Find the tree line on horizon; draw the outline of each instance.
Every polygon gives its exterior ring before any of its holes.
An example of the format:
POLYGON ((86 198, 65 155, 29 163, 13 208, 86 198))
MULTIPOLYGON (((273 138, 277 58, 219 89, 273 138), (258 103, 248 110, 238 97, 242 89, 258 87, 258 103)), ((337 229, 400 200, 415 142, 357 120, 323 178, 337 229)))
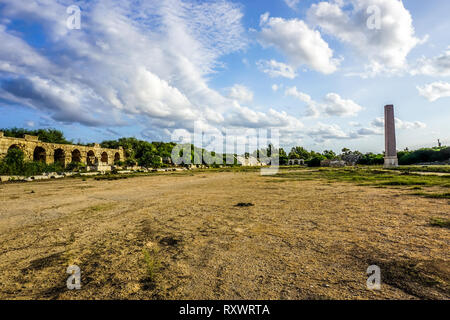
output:
MULTIPOLYGON (((382 165, 384 161, 384 153, 362 153, 357 150, 353 151, 344 147, 339 155, 332 150, 326 150, 322 152, 309 151, 300 146, 292 147, 288 154, 283 148, 276 149, 270 144, 268 147, 243 155, 247 157, 252 156, 260 159, 264 157, 278 156, 280 165, 287 165, 290 159, 303 159, 308 166, 319 166, 322 160, 342 160, 356 164, 365 165, 382 165)), ((171 142, 150 142, 131 137, 114 140, 107 140, 100 143, 101 147, 115 149, 123 147, 127 161, 118 164, 131 166, 136 165, 155 168, 164 166, 164 160, 171 158, 173 148, 178 144, 171 142)), ((57 164, 49 165, 34 163, 27 163, 24 159, 24 155, 16 150, 10 150, 10 154, 0 161, 0 174, 20 174, 24 172, 31 174, 62 170, 57 164)), ((441 147, 423 148, 412 151, 406 150, 398 152, 399 165, 410 165, 419 163, 448 161, 450 157, 450 147, 442 146, 441 147)), ((6 137, 23 138, 25 134, 37 136, 41 142, 64 144, 75 144, 71 141, 66 139, 62 131, 55 129, 42 129, 32 130, 20 128, 13 128, 9 129, 0 129, 6 137)), ((210 152, 190 144, 191 153, 190 157, 193 164, 196 157, 205 159, 205 155, 212 157, 222 157, 223 163, 227 163, 226 159, 229 155, 210 152)), ((68 166, 69 170, 79 165, 72 164, 68 166)), ((94 144, 83 144, 88 146, 94 144)), ((236 160, 233 165, 237 165, 236 160)))

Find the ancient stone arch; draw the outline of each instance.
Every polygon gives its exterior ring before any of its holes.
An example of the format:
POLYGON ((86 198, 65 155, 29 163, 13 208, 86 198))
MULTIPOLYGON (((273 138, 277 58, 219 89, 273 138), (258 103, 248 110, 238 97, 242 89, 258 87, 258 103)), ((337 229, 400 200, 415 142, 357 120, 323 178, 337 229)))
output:
POLYGON ((66 162, 66 155, 64 150, 60 148, 59 148, 54 151, 54 163, 59 163, 64 166, 65 166, 66 162))
POLYGON ((12 144, 8 149, 8 151, 12 149, 17 149, 22 150, 21 146, 17 144, 12 144))
POLYGON ((82 157, 81 152, 77 149, 76 149, 71 152, 71 162, 75 162, 80 163, 82 162, 82 157))
POLYGON ((107 152, 103 152, 101 155, 101 162, 104 163, 108 163, 108 154, 107 152))
POLYGON ((114 156, 114 163, 119 163, 117 162, 121 161, 120 153, 116 152, 114 156))
POLYGON ((44 148, 40 146, 36 146, 34 149, 33 154, 33 161, 42 162, 47 162, 47 152, 44 148))
POLYGON ((97 158, 95 155, 95 152, 93 150, 89 150, 87 153, 87 165, 94 165, 96 164, 98 159, 97 158))
POLYGON ((305 162, 304 159, 289 159, 288 162, 289 165, 304 165, 305 162))

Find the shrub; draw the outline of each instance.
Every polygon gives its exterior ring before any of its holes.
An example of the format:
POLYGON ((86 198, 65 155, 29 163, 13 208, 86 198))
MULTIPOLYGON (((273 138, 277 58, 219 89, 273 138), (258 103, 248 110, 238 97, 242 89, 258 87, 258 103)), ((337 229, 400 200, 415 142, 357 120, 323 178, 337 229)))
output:
POLYGON ((66 166, 66 171, 79 171, 86 166, 79 162, 72 162, 70 163, 66 166))
POLYGON ((64 171, 64 170, 60 163, 56 163, 49 165, 43 162, 30 162, 24 160, 25 156, 22 150, 18 149, 10 149, 4 159, 0 163, 0 174, 7 175, 20 175, 27 176, 38 175, 43 173, 52 172, 60 172, 64 171))
POLYGON ((22 173, 23 171, 25 162, 24 161, 25 156, 23 151, 19 149, 15 148, 13 148, 8 150, 7 154, 0 164, 0 174, 9 175, 18 175, 22 173))
POLYGON ((306 161, 306 163, 308 166, 309 167, 320 167, 321 163, 321 161, 327 159, 323 156, 316 156, 310 159, 311 160, 306 161))
POLYGON ((425 162, 447 161, 450 160, 450 147, 444 147, 442 148, 423 148, 412 152, 408 151, 402 151, 398 153, 399 163, 401 165, 408 165, 425 162))
POLYGON ((136 160, 132 159, 127 159, 125 162, 126 165, 129 166, 135 166, 137 164, 136 160))

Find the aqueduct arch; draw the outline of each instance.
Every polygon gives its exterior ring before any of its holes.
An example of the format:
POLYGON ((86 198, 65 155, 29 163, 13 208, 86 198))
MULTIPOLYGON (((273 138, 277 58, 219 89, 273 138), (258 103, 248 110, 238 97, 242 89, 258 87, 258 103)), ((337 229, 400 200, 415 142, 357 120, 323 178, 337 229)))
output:
POLYGON ((11 144, 13 145, 9 146, 8 151, 12 149, 15 149, 22 150, 20 146, 21 145, 15 144, 11 144))
POLYGON ((33 155, 33 161, 42 162, 46 162, 47 158, 47 154, 46 150, 42 147, 40 146, 38 146, 34 148, 33 155))
POLYGON ((101 162, 104 163, 108 163, 108 154, 107 152, 103 152, 101 155, 101 162))
POLYGON ((78 149, 76 149, 71 152, 71 162, 77 163, 81 163, 82 162, 82 158, 81 153, 78 149))
POLYGON ((54 163, 58 163, 62 165, 63 166, 65 166, 66 158, 66 156, 64 150, 60 148, 59 148, 54 151, 54 163))
POLYGON ((94 166, 100 163, 104 165, 113 165, 117 159, 124 160, 125 156, 123 148, 115 149, 101 148, 99 144, 95 144, 92 146, 87 146, 64 144, 59 144, 40 142, 36 136, 25 135, 24 138, 5 137, 3 132, 0 131, 0 159, 4 157, 10 149, 17 148, 24 151, 26 161, 40 161, 49 164, 57 162, 61 163, 65 165, 69 162, 79 162, 86 165, 94 166))
POLYGON ((95 155, 95 152, 93 150, 89 150, 87 154, 87 165, 95 165, 97 163, 97 159, 95 155))

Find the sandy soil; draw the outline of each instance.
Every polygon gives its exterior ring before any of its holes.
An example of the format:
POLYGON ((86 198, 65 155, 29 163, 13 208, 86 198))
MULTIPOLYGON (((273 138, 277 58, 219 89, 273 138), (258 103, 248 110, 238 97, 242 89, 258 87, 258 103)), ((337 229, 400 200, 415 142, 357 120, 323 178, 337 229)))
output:
POLYGON ((140 177, 114 181, 103 181, 72 179, 21 184, 0 184, 0 298, 17 299, 450 299, 449 245, 450 230, 431 226, 428 221, 433 217, 449 217, 450 205, 447 199, 430 199, 409 195, 410 191, 397 189, 383 189, 322 181, 293 181, 261 176, 257 173, 199 173, 173 174, 140 177), (374 263, 381 268, 382 286, 381 291, 369 291, 366 287, 366 268, 374 263), (66 288, 66 268, 73 263, 81 267, 82 289, 71 291, 66 288), (159 267, 153 280, 149 278, 143 251, 148 252, 159 267), (235 206, 240 202, 255 204, 248 207, 235 206))

